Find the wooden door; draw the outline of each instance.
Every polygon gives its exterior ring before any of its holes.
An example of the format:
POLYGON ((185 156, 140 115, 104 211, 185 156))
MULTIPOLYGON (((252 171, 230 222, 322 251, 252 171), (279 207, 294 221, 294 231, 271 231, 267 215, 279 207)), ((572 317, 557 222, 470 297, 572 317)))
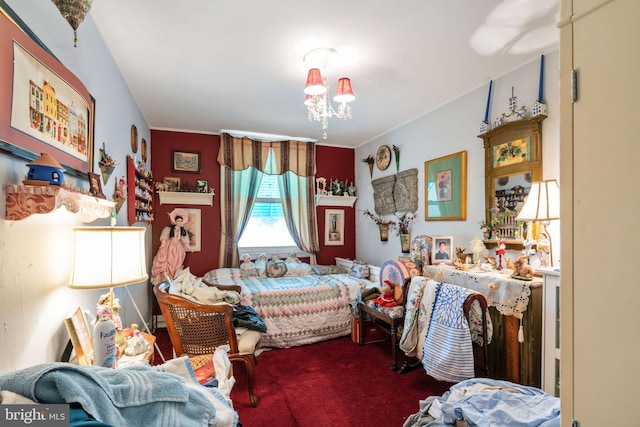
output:
POLYGON ((636 248, 640 238, 640 226, 637 206, 640 193, 640 144, 638 121, 640 117, 640 50, 637 46, 640 36, 640 3, 636 0, 562 0, 560 61, 561 75, 561 253, 562 277, 561 300, 561 379, 562 425, 569 426, 574 418, 579 427, 626 426, 638 425, 636 386, 640 377, 637 358, 640 353, 639 324, 640 283, 636 248), (577 99, 572 105, 570 73, 573 68, 577 74, 577 99))

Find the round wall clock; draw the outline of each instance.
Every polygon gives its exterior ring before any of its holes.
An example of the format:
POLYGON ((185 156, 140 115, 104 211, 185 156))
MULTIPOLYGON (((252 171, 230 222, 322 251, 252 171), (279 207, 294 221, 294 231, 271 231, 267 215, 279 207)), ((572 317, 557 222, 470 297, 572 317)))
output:
POLYGON ((391 151, 389 147, 384 145, 377 150, 376 157, 376 164, 379 170, 386 170, 390 164, 391 158, 391 151))
POLYGON ((137 128, 134 124, 131 127, 131 147, 133 154, 137 153, 138 147, 138 133, 137 128))

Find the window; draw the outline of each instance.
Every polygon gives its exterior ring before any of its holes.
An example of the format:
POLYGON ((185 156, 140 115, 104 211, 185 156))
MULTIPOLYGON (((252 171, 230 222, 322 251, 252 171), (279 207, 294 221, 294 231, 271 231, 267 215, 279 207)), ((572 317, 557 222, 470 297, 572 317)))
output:
POLYGON ((238 243, 240 253, 249 253, 254 257, 263 252, 270 254, 276 253, 281 254, 287 254, 301 251, 296 245, 287 228, 283 213, 280 194, 276 175, 264 175, 262 179, 256 202, 254 206, 249 220, 243 234, 238 243))

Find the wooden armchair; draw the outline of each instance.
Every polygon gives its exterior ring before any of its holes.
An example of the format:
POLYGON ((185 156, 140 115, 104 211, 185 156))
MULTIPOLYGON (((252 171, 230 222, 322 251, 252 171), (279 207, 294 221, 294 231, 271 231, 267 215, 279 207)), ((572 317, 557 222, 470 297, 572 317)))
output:
MULTIPOLYGON (((253 391, 254 375, 254 368, 256 363, 255 350, 261 336, 260 332, 248 330, 244 332, 238 338, 233 323, 233 307, 227 304, 213 305, 200 304, 179 296, 167 293, 161 287, 167 284, 156 284, 153 289, 166 324, 172 345, 177 356, 188 356, 213 355, 216 348, 222 345, 228 345, 230 349, 228 355, 231 362, 243 362, 247 372, 247 383, 251 406, 257 406, 257 399, 253 391)), ((239 291, 239 289, 224 289, 239 291)))

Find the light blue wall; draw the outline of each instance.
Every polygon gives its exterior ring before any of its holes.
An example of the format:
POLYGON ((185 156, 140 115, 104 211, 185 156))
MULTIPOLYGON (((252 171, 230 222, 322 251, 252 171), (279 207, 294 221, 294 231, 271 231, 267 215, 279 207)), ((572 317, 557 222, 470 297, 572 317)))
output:
MULTIPOLYGON (((0 341, 4 350, 0 353, 0 370, 16 369, 44 362, 59 360, 68 338, 62 319, 77 305, 94 312, 97 299, 102 292, 73 290, 66 288, 71 264, 72 227, 82 225, 107 225, 109 220, 98 220, 90 224, 81 224, 78 214, 72 214, 61 208, 53 213, 33 216, 20 221, 0 220, 0 341)), ((73 46, 73 31, 57 10, 53 2, 46 0, 6 0, 8 4, 66 67, 82 81, 96 101, 94 169, 98 173, 99 148, 104 143, 108 153, 119 163, 108 182, 103 184, 103 192, 112 200, 115 177, 126 176, 126 155, 130 153, 130 130, 132 123, 137 126, 140 138, 150 139, 149 128, 92 20, 90 14, 79 27, 77 48, 73 46)), ((21 183, 27 172, 26 161, 0 153, 0 185, 21 183)), ((146 319, 150 318, 150 294, 147 284, 129 286, 146 319)), ((121 313, 125 324, 140 321, 123 288, 116 288, 116 294, 123 306, 121 313)), ((118 215, 118 225, 126 225, 126 203, 118 215)), ((88 189, 87 179, 71 179, 71 183, 88 189)), ((147 228, 147 257, 150 261, 151 231, 147 228)), ((5 196, 0 200, 0 211, 5 212, 5 196)))
MULTIPOLYGON (((374 210, 373 191, 368 165, 361 160, 375 153, 380 145, 397 145, 400 149, 400 171, 417 168, 419 184, 418 192, 419 200, 418 219, 412 224, 411 235, 426 234, 432 236, 453 236, 455 246, 469 250, 471 239, 480 235, 478 222, 484 219, 484 152, 482 139, 478 137, 486 106, 489 81, 485 85, 462 95, 458 98, 356 149, 355 170, 359 197, 356 203, 356 249, 357 257, 375 265, 381 265, 384 261, 402 256, 399 238, 391 234, 388 242, 380 242, 376 225, 359 212, 365 209, 374 210), (425 221, 424 176, 425 161, 467 150, 467 221, 425 221)), ((558 51, 554 50, 545 55, 545 76, 544 99, 548 106, 548 117, 543 123, 543 179, 559 178, 559 60, 558 51)), ((492 76, 494 89, 490 113, 491 120, 508 111, 508 101, 513 86, 520 106, 523 102, 529 111, 538 96, 540 60, 538 59, 502 76, 492 76)), ((373 180, 396 173, 394 160, 386 171, 381 171, 374 167, 373 180)), ((559 231, 550 226, 549 231, 553 236, 554 253, 559 253, 559 231)), ((426 93, 415 96, 430 96, 426 93)))

